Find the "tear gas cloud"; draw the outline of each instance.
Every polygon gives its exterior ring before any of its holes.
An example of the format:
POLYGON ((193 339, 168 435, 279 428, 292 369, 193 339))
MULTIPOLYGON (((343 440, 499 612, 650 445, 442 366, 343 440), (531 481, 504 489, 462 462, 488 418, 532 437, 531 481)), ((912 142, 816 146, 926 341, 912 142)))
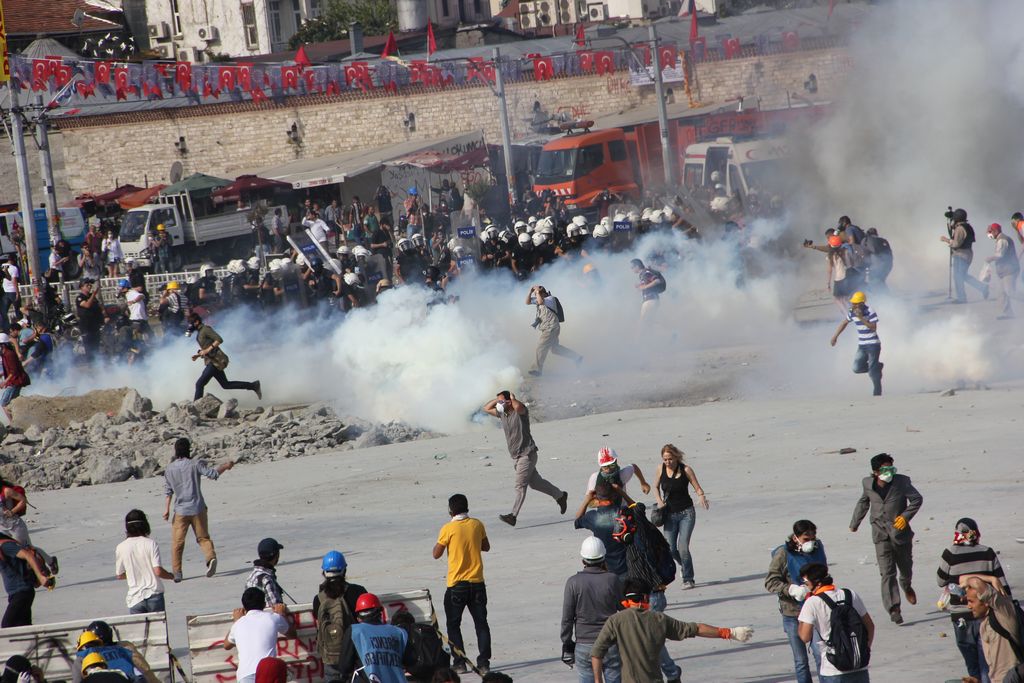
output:
MULTIPOLYGON (((592 256, 601 280, 584 279, 581 260, 562 260, 521 284, 506 273, 463 278, 449 289, 461 299, 456 305, 426 307, 426 292, 400 288, 384 296, 376 307, 355 312, 343 321, 309 321, 303 312, 256 320, 236 312, 212 321, 225 339, 231 379, 261 379, 270 402, 333 400, 347 413, 378 421, 401 420, 448 433, 474 428, 469 416, 500 388, 520 389, 535 348, 534 311, 523 302, 530 284, 543 284, 562 300, 567 315, 560 342, 585 355, 579 372, 560 358, 548 357, 550 372, 530 392, 543 395, 546 383, 576 383, 612 372, 637 370, 637 392, 643 391, 641 370, 685 375, 696 370, 701 351, 756 344, 760 358, 735 388, 737 395, 867 395, 868 381, 849 372, 857 334, 850 328, 834 350, 827 344, 841 313, 830 303, 819 305, 809 317, 817 324, 796 324, 793 312, 825 278, 822 254, 798 249, 800 239, 820 236, 843 213, 865 228, 875 226, 892 243, 895 259, 893 296, 872 295, 870 305, 880 313, 886 392, 937 389, 954 382, 986 380, 999 368, 998 341, 978 320, 990 312, 927 312, 914 301, 927 289, 946 288, 948 250, 937 238, 945 232, 945 207, 966 207, 980 238, 988 222, 1007 222, 1024 183, 1024 46, 1014 34, 1024 22, 1024 4, 1010 0, 964 6, 959 0, 906 0, 872 9, 849 45, 853 67, 827 121, 792 135, 799 195, 785 221, 755 221, 744 231, 745 246, 711 237, 700 243, 674 235, 648 235, 627 252, 592 256), (640 296, 628 260, 636 255, 647 262, 660 252, 653 264, 669 281, 653 325, 639 327, 640 296)), ((200 367, 188 361, 195 341, 179 339, 135 367, 107 368, 85 377, 71 374, 56 387, 34 384, 35 391, 53 393, 70 382, 74 391, 131 384, 160 405, 189 398, 200 367)), ((983 238, 977 245, 974 273, 992 248, 983 238)), ((224 396, 215 382, 207 389, 224 396)))

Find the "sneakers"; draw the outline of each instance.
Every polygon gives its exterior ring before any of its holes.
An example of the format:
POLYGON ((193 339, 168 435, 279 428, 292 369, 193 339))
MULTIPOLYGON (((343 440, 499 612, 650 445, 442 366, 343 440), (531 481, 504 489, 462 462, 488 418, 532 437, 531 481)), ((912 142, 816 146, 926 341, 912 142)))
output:
POLYGON ((176 572, 174 573, 174 577, 173 579, 174 583, 180 583, 183 579, 182 573, 180 572, 176 572))
POLYGON ((451 669, 457 673, 461 674, 465 674, 469 672, 468 664, 464 661, 460 661, 453 664, 451 669))
POLYGON ((516 527, 516 516, 510 513, 506 514, 499 515, 499 519, 512 527, 516 527))
POLYGON ((683 586, 683 590, 691 590, 695 588, 695 582, 692 580, 688 581, 684 581, 683 586))
POLYGON ((542 375, 541 371, 537 370, 531 370, 527 372, 529 373, 528 374, 533 377, 538 377, 542 375))
POLYGON ((254 384, 253 391, 256 393, 258 400, 262 400, 261 382, 258 379, 254 384))
POLYGON ((206 577, 212 577, 215 575, 217 566, 217 558, 215 557, 210 559, 207 563, 207 568, 206 577))
POLYGON ((477 673, 481 676, 486 676, 490 671, 489 662, 485 661, 483 662, 478 662, 477 667, 476 665, 477 673))
POLYGON ((568 493, 567 491, 563 491, 561 496, 555 500, 559 506, 560 510, 560 514, 565 514, 567 510, 567 503, 568 493))

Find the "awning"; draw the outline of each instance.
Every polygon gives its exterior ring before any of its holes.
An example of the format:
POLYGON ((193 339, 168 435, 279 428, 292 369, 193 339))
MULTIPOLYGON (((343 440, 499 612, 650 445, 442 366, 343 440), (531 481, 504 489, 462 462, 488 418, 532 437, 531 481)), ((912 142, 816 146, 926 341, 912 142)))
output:
POLYGON ((195 173, 177 182, 162 189, 160 193, 163 195, 169 195, 185 193, 194 194, 208 194, 214 189, 229 185, 233 182, 230 180, 216 177, 201 173, 195 173))
POLYGON ((444 138, 429 140, 407 141, 377 148, 350 151, 311 159, 304 159, 273 167, 263 169, 258 172, 259 176, 287 182, 295 189, 302 189, 340 183, 369 171, 376 170, 398 159, 426 151, 437 151, 443 155, 460 157, 481 149, 486 158, 486 147, 482 130, 444 138))
POLYGON ((480 146, 473 146, 462 154, 448 153, 437 150, 425 150, 389 161, 386 165, 401 166, 410 166, 425 169, 435 173, 449 173, 468 170, 488 164, 488 151, 486 145, 481 144, 480 146))
POLYGON ((167 186, 163 184, 159 184, 154 186, 126 194, 119 198, 117 202, 122 209, 127 210, 141 206, 148 203, 161 190, 167 186))
POLYGON ((126 194, 138 191, 143 188, 128 184, 120 186, 110 191, 93 197, 93 201, 99 204, 107 204, 115 202, 126 194))
POLYGON ((214 191, 211 196, 229 201, 236 201, 240 199, 242 193, 263 192, 271 192, 277 190, 292 190, 291 184, 282 181, 265 178, 250 174, 240 176, 231 184, 214 191))

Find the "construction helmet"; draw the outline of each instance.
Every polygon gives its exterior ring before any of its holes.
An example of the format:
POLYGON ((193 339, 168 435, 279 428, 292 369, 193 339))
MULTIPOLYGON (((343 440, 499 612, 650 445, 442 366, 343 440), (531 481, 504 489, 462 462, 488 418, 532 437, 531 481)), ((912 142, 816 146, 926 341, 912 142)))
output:
POLYGON ((850 303, 855 304, 866 303, 866 295, 861 291, 856 291, 850 298, 850 303))
POLYGON ((258 256, 253 256, 248 259, 246 263, 247 267, 252 270, 258 270, 260 266, 260 260, 258 256))
POLYGON ((536 232, 533 236, 532 241, 534 246, 539 247, 545 243, 547 239, 543 232, 536 232))
MULTIPOLYGON (((333 550, 328 552, 323 556, 322 563, 322 571, 325 576, 335 576, 343 574, 347 568, 347 563, 345 558, 341 551, 333 550)), ((353 274, 347 274, 346 278, 351 275, 358 280, 357 276, 353 274)))
POLYGON ((105 668, 107 667, 107 662, 103 655, 98 652, 92 652, 84 657, 81 664, 81 670, 84 675, 88 669, 94 666, 101 666, 105 668))
POLYGON ((356 614, 383 608, 377 595, 370 593, 363 593, 357 600, 355 607, 356 614))
POLYGON ((214 264, 208 262, 201 265, 199 269, 200 276, 205 276, 208 270, 212 273, 215 269, 214 264))
POLYGON ((88 630, 84 630, 79 637, 77 645, 77 650, 81 650, 88 647, 98 647, 104 645, 99 635, 92 631, 88 630))
POLYGON ((161 223, 156 226, 156 230, 159 232, 162 232, 166 230, 166 229, 165 225, 161 223))
POLYGON ((169 291, 178 291, 180 288, 180 284, 176 281, 171 280, 167 284, 165 289, 169 291))
POLYGON ((613 448, 603 447, 598 452, 598 463, 600 467, 612 465, 617 463, 617 454, 613 448))
POLYGON ((840 247, 843 243, 842 239, 839 235, 833 234, 828 237, 828 242, 829 246, 836 248, 836 247, 840 247))
POLYGON ((118 287, 122 289, 127 289, 131 287, 130 282, 127 278, 123 278, 118 281, 118 287))
POLYGON ((606 548, 602 540, 594 536, 590 536, 584 540, 581 546, 580 553, 581 558, 587 563, 598 562, 604 560, 606 553, 606 548))

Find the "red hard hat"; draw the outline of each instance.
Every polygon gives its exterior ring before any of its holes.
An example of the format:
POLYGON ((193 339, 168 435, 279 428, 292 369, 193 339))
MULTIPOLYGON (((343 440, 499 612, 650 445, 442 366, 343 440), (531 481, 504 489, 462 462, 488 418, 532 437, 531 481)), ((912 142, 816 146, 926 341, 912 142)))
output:
POLYGON ((357 600, 355 608, 355 612, 359 613, 376 609, 382 609, 382 605, 378 597, 374 594, 368 593, 363 593, 357 600))
POLYGON ((832 247, 837 247, 841 246, 843 242, 841 237, 837 235, 830 235, 828 238, 828 244, 832 247))
POLYGON ((988 233, 991 234, 997 235, 1001 234, 1002 229, 1000 224, 996 223, 992 223, 988 228, 988 233))

